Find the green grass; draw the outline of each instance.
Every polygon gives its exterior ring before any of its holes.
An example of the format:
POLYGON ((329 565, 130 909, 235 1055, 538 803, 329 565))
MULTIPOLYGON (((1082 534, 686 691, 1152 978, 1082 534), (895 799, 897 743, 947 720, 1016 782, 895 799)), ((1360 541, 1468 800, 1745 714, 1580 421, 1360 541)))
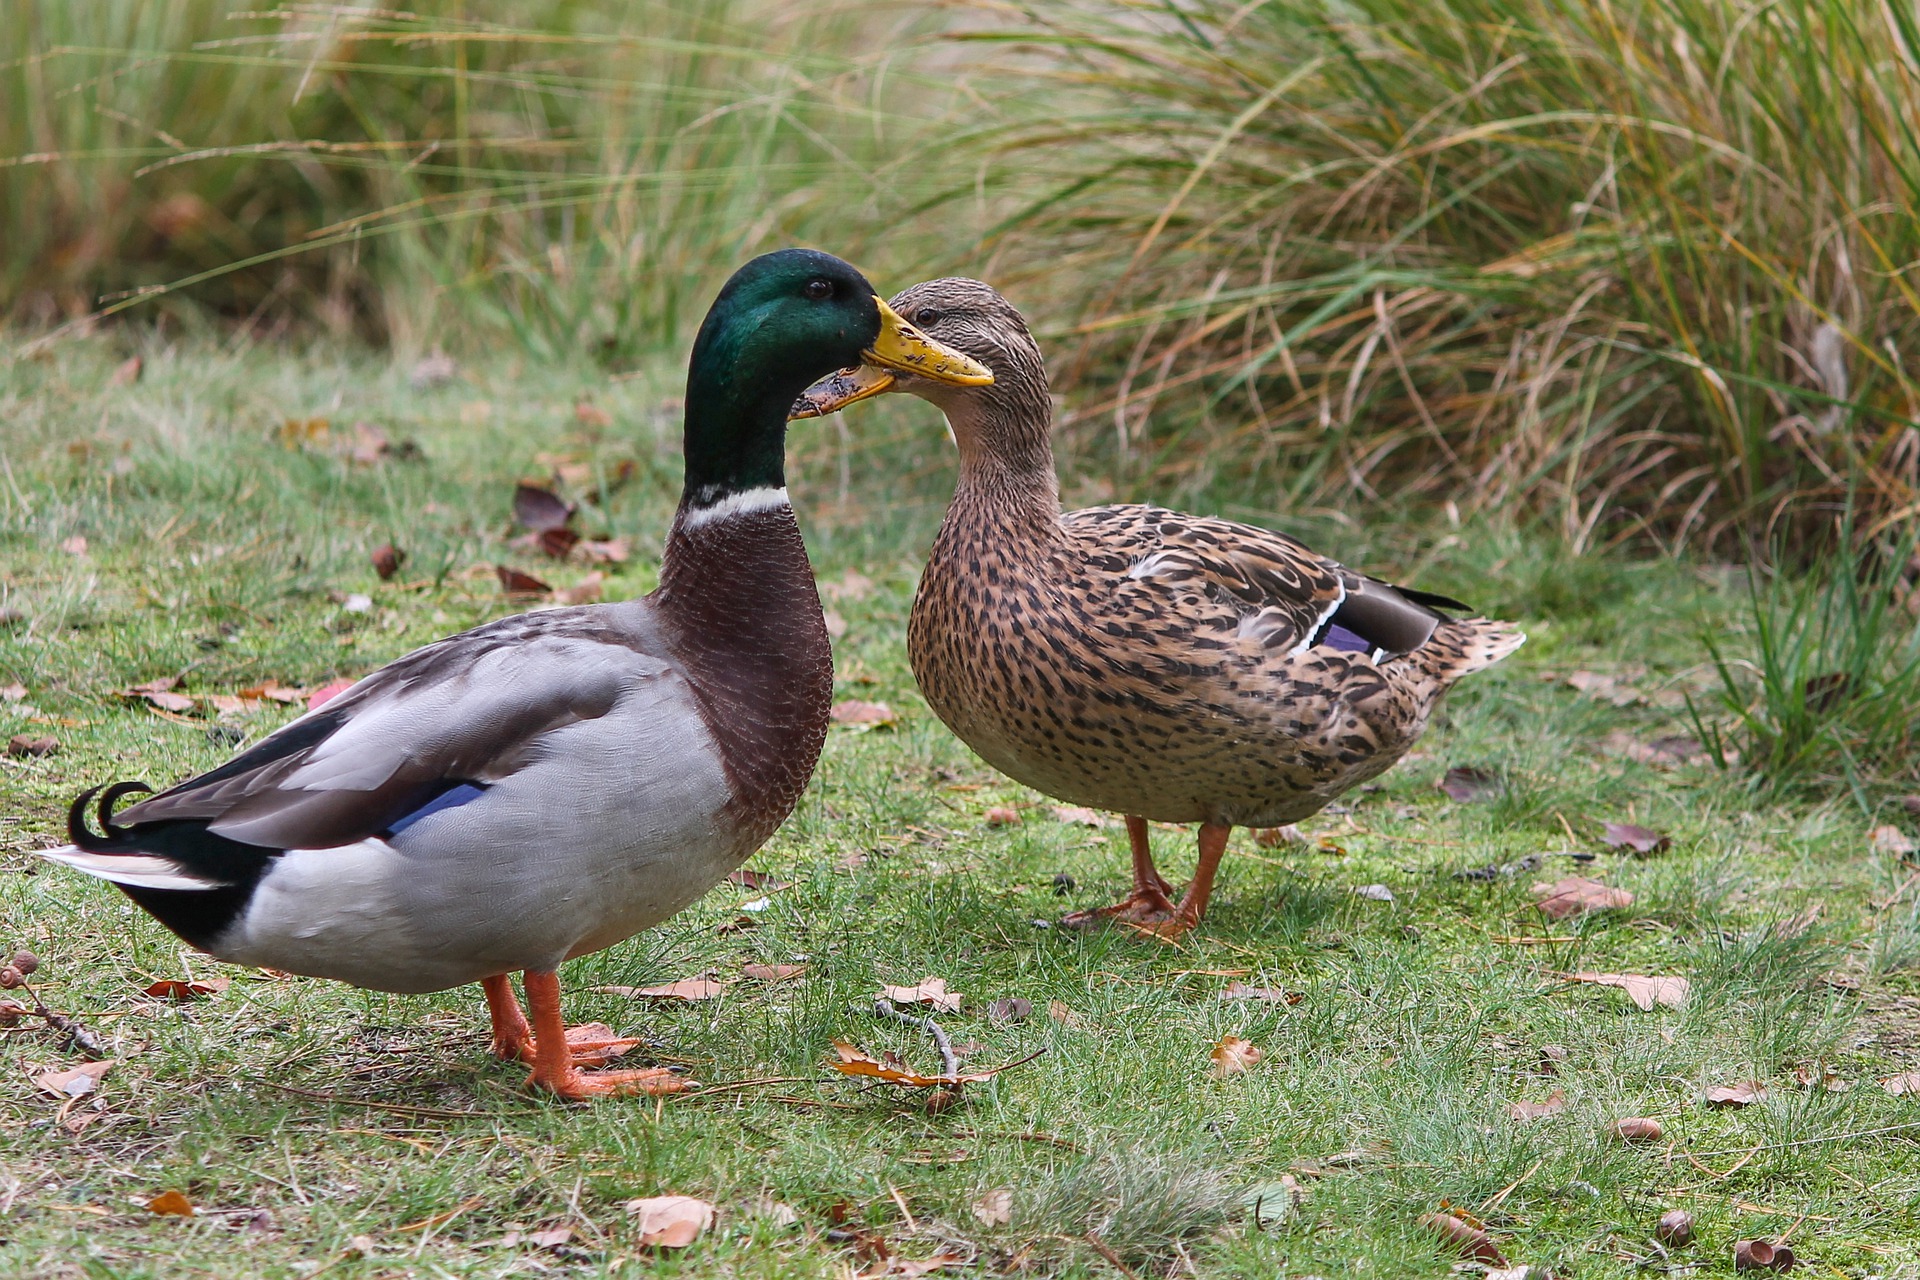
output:
MULTIPOLYGON (((477 991, 400 998, 197 960, 111 888, 38 862, 76 789, 115 777, 167 782, 214 764, 291 713, 272 708, 222 722, 166 720, 112 692, 182 672, 193 694, 359 673, 431 638, 508 611, 486 566, 505 561, 569 584, 584 574, 509 549, 511 483, 579 459, 588 490, 631 458, 636 478, 584 509, 586 526, 636 540, 609 590, 644 591, 676 491, 678 362, 615 383, 588 367, 492 360, 439 390, 410 390, 405 367, 367 354, 153 343, 137 385, 107 385, 125 350, 103 337, 0 366, 0 561, 13 622, 0 632, 0 685, 20 681, 28 696, 0 706, 0 735, 53 733, 56 755, 0 759, 0 942, 40 953, 39 994, 108 1040, 119 1062, 98 1096, 67 1111, 28 1084, 27 1069, 78 1060, 33 1020, 0 1034, 0 1273, 38 1277, 836 1275, 861 1266, 851 1228, 880 1235, 905 1259, 960 1252, 976 1274, 1116 1275, 1090 1234, 1136 1275, 1445 1275, 1449 1264, 1415 1222, 1445 1201, 1487 1219, 1511 1258, 1586 1277, 1627 1276, 1666 1207, 1699 1215, 1698 1276, 1729 1275, 1734 1237, 1783 1234, 1825 1274, 1900 1276, 1920 1266, 1920 1105, 1874 1082, 1920 1065, 1920 907, 1909 869, 1866 843, 1870 817, 1845 793, 1760 803, 1712 766, 1639 764, 1628 748, 1688 728, 1681 695, 1714 688, 1701 631, 1751 652, 1744 590, 1726 574, 1673 562, 1570 557, 1551 537, 1481 521, 1439 531, 1226 508, 1306 533, 1325 549, 1520 620, 1533 638, 1516 657, 1461 687, 1416 756, 1308 827, 1316 845, 1270 850, 1237 833, 1207 925, 1181 946, 1046 927, 1064 910, 1117 897, 1127 870, 1121 833, 1066 825, 962 749, 916 698, 901 643, 914 574, 951 480, 950 447, 928 408, 891 399, 850 420, 795 427, 792 482, 823 582, 857 569, 875 586, 829 602, 848 624, 836 658, 842 696, 885 699, 901 713, 894 730, 835 731, 802 808, 752 864, 793 883, 733 929, 753 891, 727 885, 659 930, 567 967, 570 1017, 604 1019, 711 1085, 790 1077, 729 1092, 571 1107, 525 1094, 521 1071, 489 1060, 477 991), (946 1026, 980 1066, 1046 1051, 939 1113, 824 1069, 835 1037, 934 1066, 927 1037, 864 1011, 877 985, 934 974, 967 995, 946 1026), (742 983, 714 1003, 655 1008, 591 990, 806 957, 807 975, 782 987, 742 983), (638 1247, 621 1202, 671 1191, 719 1204, 717 1227, 686 1253, 655 1256, 638 1247), (1550 925, 1531 909, 1530 883, 1583 869, 1637 895, 1629 911, 1550 925), (371 465, 281 441, 283 421, 372 422, 423 456, 371 465), (1454 873, 1566 850, 1597 851, 1608 819, 1670 830, 1672 851, 1472 879, 1454 873), (1557 975, 1583 969, 1689 976, 1690 1005, 1649 1014, 1557 975), (1348 1153, 1281 1222, 1244 1199, 1300 1163, 1348 1153), (1477 763, 1508 780, 1498 800, 1455 805, 1433 785, 1455 763, 1477 763), (230 975, 219 997, 174 1008, 139 993, 153 979, 230 975), (1246 1075, 1211 1078, 1207 1050, 1230 1033, 1267 1051, 1246 1075), (266 1210, 265 1230, 238 1214, 160 1219, 140 1206, 168 1188, 211 1210, 266 1210), (1603 1124, 1631 1113, 1659 1118, 1667 1143, 1629 1150, 1602 1137, 1603 1124), (1766 1079, 1771 1096, 1745 1111, 1702 1108, 1703 1085, 1766 1079), (1616 674, 1646 697, 1622 708, 1567 687, 1576 671, 1616 674), (566 1252, 497 1244, 510 1229, 571 1226, 566 1252), (1223 1001, 1233 978, 1302 993, 1294 1005, 1223 1001), (376 580, 366 552, 391 539, 412 557, 393 584, 376 580), (1844 1093, 1799 1091, 1792 1070, 1825 1065, 1856 1084, 1844 1093), (1522 1125, 1505 1108, 1557 1089, 1568 1111, 1522 1125), (993 1189, 1011 1191, 1012 1222, 983 1225, 971 1206, 993 1189), (1031 1000, 1030 1020, 1000 1025, 983 1011, 1002 995, 1031 1000), (582 424, 580 398, 612 413, 610 429, 582 424), (1546 1044, 1568 1050, 1557 1076, 1537 1073, 1546 1044), (349 613, 329 593, 367 593, 373 609, 349 613), (1816 904, 1822 913, 1802 934, 1779 925, 1816 904), (988 827, 994 805, 1019 807, 1020 824, 988 827), (1355 897, 1363 884, 1389 885, 1393 904, 1355 897)), ((1170 875, 1189 865, 1190 835, 1155 832, 1170 875)), ((1068 475, 1070 499, 1102 491, 1096 478, 1068 475)))

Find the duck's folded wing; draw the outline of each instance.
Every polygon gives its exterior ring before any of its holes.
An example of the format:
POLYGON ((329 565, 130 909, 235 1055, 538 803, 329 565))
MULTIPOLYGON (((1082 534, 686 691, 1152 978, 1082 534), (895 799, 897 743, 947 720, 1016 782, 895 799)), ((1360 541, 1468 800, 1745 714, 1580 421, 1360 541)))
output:
POLYGON ((1232 521, 1189 515, 1153 507, 1107 507, 1072 513, 1067 520, 1124 552, 1127 563, 1113 567, 1168 598, 1169 607, 1177 609, 1182 601, 1201 602, 1234 617, 1237 636, 1267 649, 1295 653, 1317 645, 1387 654, 1407 653, 1425 643, 1444 619, 1433 606, 1465 608, 1444 597, 1404 591, 1355 571, 1316 553, 1287 535, 1232 521))
POLYGON ((485 787, 511 775, 540 752, 548 735, 570 724, 607 715, 636 682, 672 677, 672 667, 627 635, 607 632, 603 620, 573 610, 511 618, 423 648, 371 674, 339 697, 295 721, 222 766, 122 811, 115 820, 121 831, 185 820, 229 841, 271 849, 338 847, 387 831, 458 787, 485 787))

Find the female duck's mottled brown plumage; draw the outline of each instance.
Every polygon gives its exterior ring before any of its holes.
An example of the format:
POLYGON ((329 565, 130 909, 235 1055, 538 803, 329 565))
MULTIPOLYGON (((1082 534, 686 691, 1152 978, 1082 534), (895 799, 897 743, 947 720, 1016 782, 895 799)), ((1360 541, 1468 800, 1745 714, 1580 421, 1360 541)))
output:
MULTIPOLYGON (((1042 357, 1017 311, 984 283, 950 278, 917 285, 892 299, 894 308, 932 337, 988 365, 996 378, 990 387, 946 387, 907 377, 894 382, 944 409, 961 453, 960 479, 913 604, 908 637, 912 667, 928 703, 982 758, 1016 779, 1063 801, 1126 814, 1134 846, 1135 892, 1104 912, 1175 935, 1199 922, 1230 827, 1294 823, 1392 765, 1415 742, 1448 685, 1512 652, 1525 637, 1503 622, 1449 620, 1429 605, 1455 603, 1370 580, 1271 530, 1142 505, 1115 505, 1061 513, 1049 439, 1051 409, 1042 357), (1173 904, 1147 849, 1146 822, 1201 823, 1199 868, 1183 901, 1173 904)), ((851 397, 828 393, 831 380, 816 386, 814 407, 824 412, 851 397)))

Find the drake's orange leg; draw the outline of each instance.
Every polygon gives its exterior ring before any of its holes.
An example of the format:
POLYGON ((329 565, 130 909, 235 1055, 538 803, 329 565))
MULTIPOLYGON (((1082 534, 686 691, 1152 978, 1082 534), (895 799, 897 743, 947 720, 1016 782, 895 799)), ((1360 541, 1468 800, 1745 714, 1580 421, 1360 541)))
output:
POLYGON ((570 1045, 561 1012, 558 978, 552 971, 528 970, 522 975, 534 1026, 533 1068, 528 1084, 574 1100, 600 1096, 642 1093, 659 1094, 683 1091, 689 1083, 666 1068, 582 1073, 575 1067, 574 1053, 581 1045, 570 1045))
POLYGON ((1147 925, 1153 932, 1163 937, 1176 938, 1196 927, 1204 915, 1212 892, 1214 881, 1232 829, 1230 825, 1207 823, 1200 827, 1198 842, 1199 848, 1194 877, 1179 904, 1167 920, 1147 925))
POLYGON ((1074 912, 1064 917, 1061 923, 1073 927, 1085 926, 1109 918, 1136 924, 1149 924, 1170 920, 1176 911, 1170 897, 1175 890, 1159 874, 1152 858, 1147 820, 1130 814, 1126 819, 1132 853, 1133 887, 1127 899, 1108 907, 1074 912))
POLYGON ((491 1050, 496 1057, 508 1060, 531 1060, 532 1030, 513 991, 509 975, 501 974, 482 979, 481 984, 488 1004, 492 1025, 491 1050))

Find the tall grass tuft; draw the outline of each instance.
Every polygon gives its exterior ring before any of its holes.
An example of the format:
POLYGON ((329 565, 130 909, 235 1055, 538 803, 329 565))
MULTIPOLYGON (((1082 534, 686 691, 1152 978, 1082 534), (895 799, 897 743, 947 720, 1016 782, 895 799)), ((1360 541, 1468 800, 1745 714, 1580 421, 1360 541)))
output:
POLYGON ((1582 0, 1192 0, 1178 5, 1087 0, 1025 5, 1018 25, 997 5, 972 38, 1027 84, 987 134, 998 171, 1023 197, 999 222, 992 246, 1001 278, 1052 305, 1069 383, 1100 388, 1072 425, 1078 439, 1168 486, 1225 478, 1335 504, 1351 493, 1545 514, 1579 547, 1650 534, 1667 546, 1718 542, 1740 522, 1796 515, 1854 480, 1871 516, 1913 511, 1920 465, 1920 23, 1910 5, 1582 0))
POLYGON ((1893 793, 1920 790, 1920 582, 1920 535, 1910 528, 1897 538, 1861 539, 1843 526, 1836 551, 1810 575, 1755 572, 1749 579, 1748 656, 1739 656, 1726 636, 1703 636, 1720 680, 1719 703, 1729 719, 1719 728, 1695 712, 1704 736, 1724 766, 1737 760, 1769 796, 1835 788, 1850 791, 1869 813, 1893 793))
POLYGON ((27 6, 0 34, 0 279, 0 316, 42 323, 168 301, 241 319, 319 316, 334 328, 415 345, 472 334, 516 337, 536 351, 624 351, 679 336, 721 274, 759 248, 814 238, 856 253, 888 227, 877 208, 895 197, 883 164, 892 141, 913 135, 919 93, 890 111, 876 90, 906 39, 900 16, 871 9, 820 13, 747 0, 613 4, 550 0, 510 5, 431 0, 402 9, 299 3, 265 11, 230 0, 101 3, 27 6))

